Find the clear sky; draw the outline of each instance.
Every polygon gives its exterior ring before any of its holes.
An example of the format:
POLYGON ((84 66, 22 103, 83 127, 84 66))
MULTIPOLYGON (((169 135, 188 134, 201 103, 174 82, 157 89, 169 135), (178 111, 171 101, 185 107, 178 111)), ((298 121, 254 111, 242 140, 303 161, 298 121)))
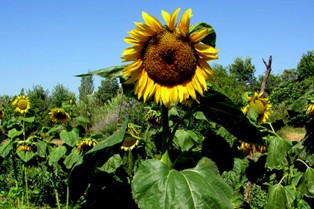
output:
MULTIPOLYGON (((217 32, 217 38, 216 47, 220 49, 219 58, 215 63, 227 66, 233 62, 236 57, 251 57, 256 69, 256 76, 264 74, 265 68, 262 58, 268 61, 269 55, 273 56, 272 70, 274 74, 279 74, 285 69, 291 69, 296 67, 303 54, 310 50, 314 50, 314 0, 308 0, 168 0, 69 0, 65 1, 57 0, 0 0, 0 95, 17 95, 22 88, 30 89, 35 85, 40 85, 51 91, 59 82, 77 94, 80 83, 80 78, 73 76, 89 71, 121 64, 121 55, 124 49, 128 46, 123 40, 134 27, 134 21, 143 22, 141 14, 143 10, 154 16, 164 24, 161 14, 162 9, 172 13, 177 7, 181 7, 180 17, 186 9, 192 8, 193 14, 191 25, 202 21, 211 24, 217 32)), ((95 77, 96 90, 100 79, 95 77)))

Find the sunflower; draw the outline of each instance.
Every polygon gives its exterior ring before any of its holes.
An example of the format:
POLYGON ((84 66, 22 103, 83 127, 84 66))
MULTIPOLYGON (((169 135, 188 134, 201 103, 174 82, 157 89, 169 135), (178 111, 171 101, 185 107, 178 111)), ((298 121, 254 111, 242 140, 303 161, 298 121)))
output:
POLYGON ((131 151, 140 143, 139 140, 136 139, 136 138, 129 136, 125 138, 122 144, 121 149, 125 151, 131 151))
POLYGON ((266 151, 267 150, 266 146, 260 146, 252 144, 246 143, 247 142, 242 142, 240 148, 238 149, 246 153, 257 152, 261 152, 261 153, 266 151))
POLYGON ((311 103, 307 105, 306 108, 306 113, 307 115, 311 115, 314 116, 314 103, 311 103))
POLYGON ((210 79, 214 73, 207 61, 218 59, 217 55, 218 51, 212 46, 200 43, 209 33, 208 27, 189 34, 190 19, 192 15, 192 9, 186 10, 177 25, 176 22, 180 7, 170 14, 162 10, 162 16, 166 23, 165 27, 154 17, 145 12, 141 13, 145 23, 135 22, 136 28, 127 33, 131 36, 124 38, 126 43, 134 45, 124 50, 122 57, 122 62, 134 61, 123 69, 123 77, 128 79, 125 84, 136 82, 134 90, 139 99, 143 96, 144 102, 154 95, 154 99, 157 104, 162 103, 169 108, 171 103, 185 103, 187 99, 191 98, 197 101, 197 93, 203 96, 203 91, 207 89, 206 80, 210 79))
POLYGON ((65 112, 63 108, 54 108, 50 110, 49 114, 53 122, 57 123, 58 122, 64 123, 68 121, 70 119, 70 115, 66 112, 65 112))
POLYGON ((81 142, 76 145, 78 151, 81 152, 86 152, 92 148, 97 145, 98 142, 94 139, 90 138, 84 138, 81 142))
POLYGON ((258 116, 257 118, 258 122, 265 122, 269 119, 270 115, 271 104, 270 103, 268 98, 264 98, 262 97, 263 93, 259 93, 255 92, 253 96, 247 96, 247 99, 248 105, 243 108, 242 112, 243 111, 246 116, 250 109, 256 109, 257 111, 258 116))
POLYGON ((25 114, 30 108, 30 103, 28 97, 23 95, 18 95, 20 96, 16 97, 12 104, 13 107, 15 107, 15 112, 19 112, 21 114, 25 114))

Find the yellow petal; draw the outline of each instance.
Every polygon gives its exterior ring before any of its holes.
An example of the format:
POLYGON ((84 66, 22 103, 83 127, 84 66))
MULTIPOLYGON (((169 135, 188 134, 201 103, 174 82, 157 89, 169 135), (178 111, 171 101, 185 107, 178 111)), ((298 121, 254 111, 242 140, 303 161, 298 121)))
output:
POLYGON ((147 82, 147 83, 145 91, 143 97, 145 103, 146 101, 150 96, 154 90, 154 82, 153 80, 149 78, 149 77, 148 75, 147 82))
POLYGON ((178 95, 178 90, 177 86, 175 86, 171 88, 170 97, 172 102, 176 105, 177 104, 179 100, 178 95))
POLYGON ((192 79, 191 82, 193 85, 194 89, 202 95, 203 95, 203 90, 199 82, 196 74, 195 74, 192 79))
POLYGON ((133 83, 139 79, 141 77, 142 73, 142 67, 138 68, 135 72, 134 71, 131 77, 125 82, 125 84, 129 84, 133 83))
POLYGON ((123 71, 122 71, 124 76, 126 77, 130 77, 133 73, 135 71, 142 66, 143 61, 139 59, 135 61, 130 64, 123 69, 123 71))
POLYGON ((183 14, 179 23, 179 27, 178 25, 181 35, 183 35, 185 37, 187 34, 187 32, 189 28, 190 23, 190 19, 192 16, 192 9, 187 9, 189 10, 186 10, 184 14, 183 14))
POLYGON ((163 27, 161 23, 154 17, 145 12, 142 12, 142 16, 147 25, 155 32, 159 32, 163 30, 163 27))
POLYGON ((166 107, 170 107, 170 92, 168 88, 169 87, 163 86, 161 86, 161 98, 163 103, 166 107))
POLYGON ((151 36, 155 34, 156 32, 153 30, 146 24, 139 22, 134 22, 134 23, 138 28, 138 29, 142 30, 145 34, 147 36, 151 36))
POLYGON ((169 13, 163 10, 162 10, 161 14, 162 12, 162 16, 167 26, 169 27, 171 17, 169 13))
POLYGON ((195 90, 191 82, 190 82, 186 84, 186 87, 190 96, 195 100, 196 100, 196 95, 195 90))
POLYGON ((158 84, 156 84, 155 91, 155 103, 158 104, 159 104, 160 100, 161 92, 161 86, 158 84))
POLYGON ((136 45, 129 47, 125 49, 123 53, 122 60, 124 62, 128 61, 132 61, 141 57, 141 53, 142 51, 143 45, 136 45))
POLYGON ((189 36, 191 42, 194 43, 199 42, 205 38, 208 34, 208 29, 206 28, 204 29, 203 29, 199 31, 197 31, 193 33, 189 36))
POLYGON ((207 86, 206 81, 202 73, 202 70, 197 67, 195 74, 200 84, 203 88, 203 89, 207 90, 207 86))
POLYGON ((144 70, 143 69, 142 74, 137 83, 136 84, 135 89, 135 93, 138 94, 138 99, 140 99, 143 94, 144 94, 146 85, 147 83, 148 75, 146 71, 144 70))
POLYGON ((203 70, 204 70, 206 74, 206 75, 209 77, 205 79, 207 79, 211 77, 211 76, 216 74, 215 72, 206 61, 206 59, 200 58, 199 57, 198 62, 199 64, 202 69, 203 70))
POLYGON ((195 44, 194 46, 196 50, 197 54, 207 59, 208 60, 213 60, 218 58, 217 54, 218 52, 215 48, 209 45, 203 44, 195 44))

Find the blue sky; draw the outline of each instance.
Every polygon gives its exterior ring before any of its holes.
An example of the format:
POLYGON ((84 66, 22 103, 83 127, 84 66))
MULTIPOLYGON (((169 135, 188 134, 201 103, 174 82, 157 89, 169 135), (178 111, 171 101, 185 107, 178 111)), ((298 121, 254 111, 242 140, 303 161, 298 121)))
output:
MULTIPOLYGON (((303 54, 310 50, 314 50, 314 16, 313 12, 314 0, 221 0, 217 1, 193 0, 119 0, 115 1, 95 0, 69 0, 65 1, 49 0, 0 0, 0 95, 17 95, 22 88, 30 89, 35 85, 40 85, 51 91, 59 82, 77 94, 80 83, 80 78, 73 76, 89 71, 121 64, 121 55, 124 49, 128 46, 123 40, 134 27, 134 21, 143 22, 141 14, 143 10, 154 16, 164 24, 161 14, 162 9, 172 13, 177 7, 181 7, 180 17, 186 9, 192 8, 193 14, 191 24, 206 22, 213 26, 217 34, 217 48, 219 48, 219 58, 215 63, 226 66, 232 63, 236 57, 251 57, 256 69, 256 75, 264 74, 265 68, 262 59, 268 60, 269 56, 273 56, 272 70, 274 74, 279 74, 285 69, 291 69, 296 67, 303 54)), ((99 84, 100 78, 95 77, 96 90, 99 84)))

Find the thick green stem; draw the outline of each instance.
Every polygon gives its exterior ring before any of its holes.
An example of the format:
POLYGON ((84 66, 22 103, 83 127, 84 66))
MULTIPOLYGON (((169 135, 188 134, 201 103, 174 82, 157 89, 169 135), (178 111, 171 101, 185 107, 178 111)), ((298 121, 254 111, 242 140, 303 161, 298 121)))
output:
POLYGON ((29 203, 28 188, 28 184, 27 173, 27 169, 25 165, 23 165, 24 174, 25 186, 25 190, 26 200, 27 208, 29 208, 29 203))
POLYGON ((169 149, 169 126, 168 111, 167 107, 166 107, 162 105, 162 145, 161 150, 162 154, 161 161, 170 167, 171 167, 171 162, 169 158, 168 147, 169 149))
POLYGON ((56 177, 55 175, 53 166, 51 166, 51 170, 53 178, 53 182, 52 180, 53 184, 54 190, 56 201, 56 202, 58 209, 62 209, 61 208, 59 200, 59 196, 56 184, 56 177))

